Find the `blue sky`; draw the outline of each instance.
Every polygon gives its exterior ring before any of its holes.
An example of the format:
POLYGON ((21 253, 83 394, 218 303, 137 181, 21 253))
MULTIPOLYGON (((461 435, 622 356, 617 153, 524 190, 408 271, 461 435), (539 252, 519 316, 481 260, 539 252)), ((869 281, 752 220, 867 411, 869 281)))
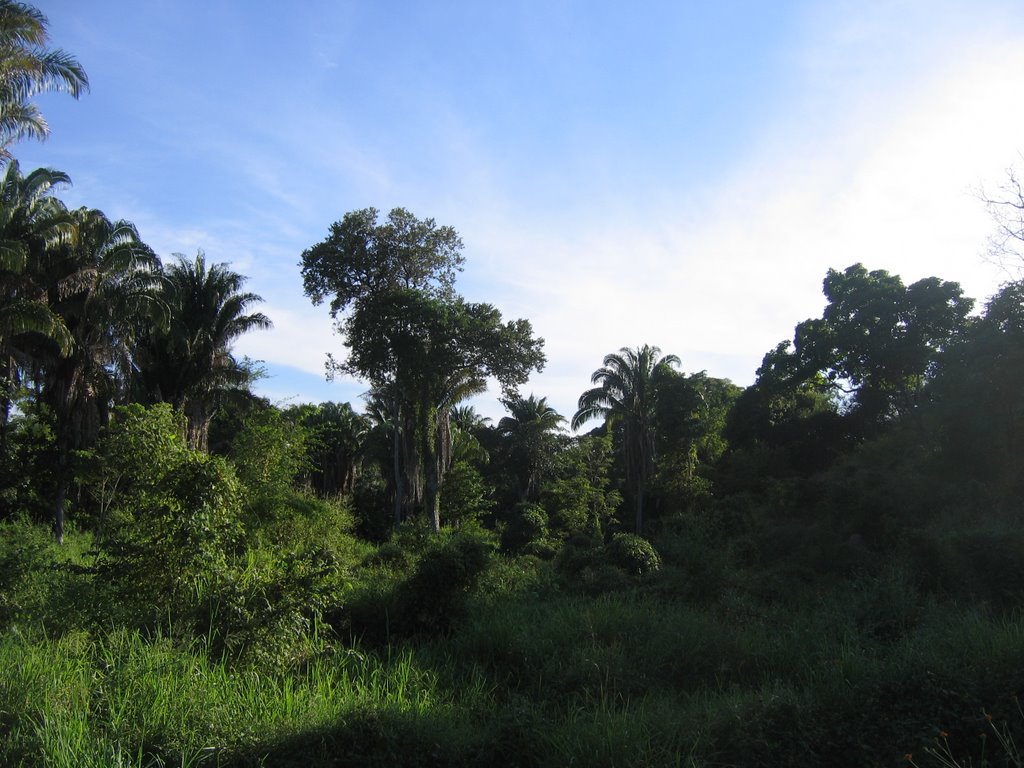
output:
MULTIPOLYGON (((90 76, 92 91, 77 102, 55 94, 39 98, 53 133, 47 142, 15 147, 24 170, 45 165, 66 171, 75 184, 62 198, 131 220, 162 257, 198 250, 248 276, 276 328, 241 339, 235 351, 264 361, 269 374, 258 389, 277 402, 356 400, 366 387, 357 381, 324 382, 324 355, 343 352, 324 307, 313 307, 302 293, 298 263, 303 250, 324 238, 331 223, 355 208, 400 206, 460 230, 467 263, 458 287, 469 299, 494 303, 508 317, 527 317, 546 342, 549 365, 526 386, 568 416, 607 351, 649 343, 681 357, 683 369, 750 383, 763 355, 805 318, 821 315, 824 272, 859 261, 915 280, 930 275, 961 282, 968 294, 982 301, 1007 276, 981 259, 992 225, 973 190, 997 187, 1024 150, 1024 3, 992 0, 908 2, 558 2, 267 2, 263 0, 54 0, 37 4, 49 18, 52 42, 77 56, 90 76)), ((484 414, 501 416, 494 393, 477 403, 484 414)))

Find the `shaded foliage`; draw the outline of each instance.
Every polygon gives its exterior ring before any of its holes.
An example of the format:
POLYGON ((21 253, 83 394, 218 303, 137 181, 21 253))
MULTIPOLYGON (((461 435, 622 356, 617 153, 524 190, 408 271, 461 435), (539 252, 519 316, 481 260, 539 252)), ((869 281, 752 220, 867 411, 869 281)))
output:
POLYGON ((635 506, 635 532, 642 534, 644 521, 644 503, 647 486, 653 472, 656 449, 656 380, 680 361, 675 355, 660 356, 660 348, 645 345, 636 349, 622 348, 620 352, 607 355, 602 366, 591 377, 592 383, 598 385, 580 395, 577 412, 572 419, 572 426, 575 430, 592 418, 603 417, 608 427, 618 427, 622 432, 621 444, 626 466, 626 474, 635 506))
POLYGON ((138 344, 135 385, 136 396, 143 402, 167 402, 184 411, 187 417, 189 446, 207 451, 211 419, 218 405, 232 391, 245 390, 252 380, 252 370, 235 359, 231 353, 231 343, 250 330, 270 328, 271 322, 263 313, 247 311, 262 299, 258 295, 241 290, 246 279, 223 264, 207 264, 204 253, 200 252, 192 260, 181 256, 163 272, 161 299, 167 309, 167 323, 149 325, 138 344))

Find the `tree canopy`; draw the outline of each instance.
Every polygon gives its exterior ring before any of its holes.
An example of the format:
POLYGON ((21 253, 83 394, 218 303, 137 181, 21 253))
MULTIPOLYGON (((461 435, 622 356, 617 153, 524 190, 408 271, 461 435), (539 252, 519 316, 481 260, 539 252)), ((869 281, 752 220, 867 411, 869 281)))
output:
POLYGON ((529 320, 503 321, 500 312, 490 304, 467 302, 454 291, 454 276, 463 263, 461 239, 452 227, 439 227, 433 219, 419 220, 403 209, 393 209, 384 223, 379 224, 376 208, 353 211, 331 226, 329 237, 301 255, 305 291, 315 305, 327 300, 348 349, 347 357, 339 361, 329 356, 330 368, 368 381, 387 400, 391 413, 396 525, 403 515, 403 480, 424 474, 425 504, 435 529, 439 528, 439 495, 450 452, 449 410, 466 397, 481 391, 488 377, 496 379, 507 394, 526 382, 530 372, 544 367, 543 339, 535 338, 529 320))
POLYGON ((355 302, 402 289, 417 291, 440 298, 450 298, 453 294, 456 273, 461 270, 464 259, 461 253, 463 242, 453 227, 437 225, 433 219, 418 219, 402 207, 393 209, 384 222, 378 223, 379 211, 371 207, 347 213, 340 221, 332 224, 326 239, 304 251, 301 257, 301 271, 306 295, 317 305, 328 299, 332 318, 336 318, 355 302))
POLYGON ((816 374, 822 374, 829 387, 849 397, 851 406, 860 412, 865 423, 877 422, 906 411, 913 406, 939 353, 965 326, 973 301, 964 297, 959 284, 930 277, 905 286, 900 278, 883 270, 868 271, 862 264, 854 264, 842 272, 830 269, 822 285, 828 302, 821 319, 809 319, 796 326, 794 349, 799 376, 806 379, 816 374))

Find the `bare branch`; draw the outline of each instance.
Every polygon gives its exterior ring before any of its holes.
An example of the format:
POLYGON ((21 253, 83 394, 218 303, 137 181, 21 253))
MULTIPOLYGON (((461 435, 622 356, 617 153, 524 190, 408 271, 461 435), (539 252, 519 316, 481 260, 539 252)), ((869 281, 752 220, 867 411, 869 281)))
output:
POLYGON ((988 238, 984 259, 1005 271, 1010 278, 1020 277, 1024 269, 1024 187, 1015 168, 1011 167, 1006 170, 1006 179, 992 195, 980 185, 975 194, 984 204, 995 225, 995 230, 988 238))

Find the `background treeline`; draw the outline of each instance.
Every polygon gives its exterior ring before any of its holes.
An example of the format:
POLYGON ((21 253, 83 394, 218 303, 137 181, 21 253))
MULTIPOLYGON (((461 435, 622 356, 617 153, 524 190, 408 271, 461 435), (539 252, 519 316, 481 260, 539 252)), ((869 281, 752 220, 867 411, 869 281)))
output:
MULTIPOLYGON (((1024 282, 1009 282, 977 309, 956 284, 932 277, 912 283, 858 264, 825 275, 826 309, 765 355, 754 384, 744 389, 705 372, 683 373, 680 358, 647 344, 619 349, 599 361, 573 415, 520 388, 544 363, 543 344, 526 320, 505 320, 493 305, 468 302, 455 291, 463 244, 454 230, 400 209, 350 211, 302 255, 302 277, 311 301, 328 304, 347 353, 332 368, 368 382, 363 403, 276 406, 251 393, 259 368, 231 354, 234 339, 270 325, 241 275, 200 255, 161 261, 130 224, 59 202, 66 176, 47 168, 26 173, 8 156, 0 190, 0 667, 0 763, 7 765, 584 765, 805 766, 1022 764, 1024 660, 1021 419, 1024 414, 1024 282), (490 380, 499 383, 506 414, 494 424, 468 405, 490 380)), ((28 99, 42 87, 79 93, 88 83, 72 57, 46 49, 45 18, 27 6, 0 1, 2 143, 6 153, 39 122, 28 99)))

